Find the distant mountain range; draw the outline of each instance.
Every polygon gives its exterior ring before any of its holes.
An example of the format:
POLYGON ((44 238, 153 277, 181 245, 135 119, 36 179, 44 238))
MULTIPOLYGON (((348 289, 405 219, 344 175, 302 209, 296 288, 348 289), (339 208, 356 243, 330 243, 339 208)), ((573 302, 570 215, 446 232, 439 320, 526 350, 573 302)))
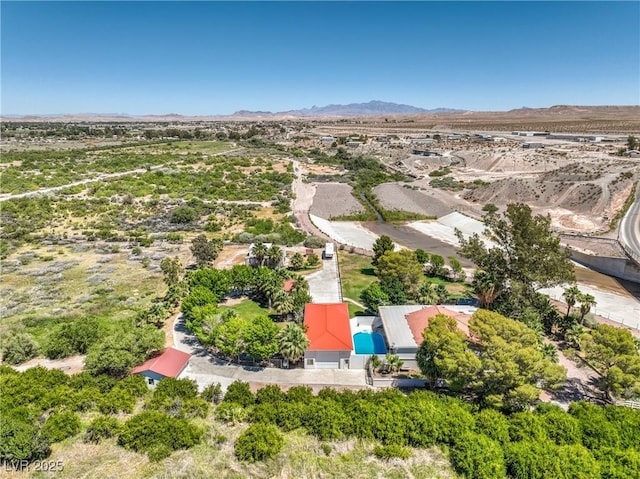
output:
POLYGON ((342 105, 331 105, 279 112, 237 110, 233 115, 183 115, 176 113, 171 113, 156 115, 132 115, 121 113, 109 113, 105 114, 89 113, 66 114, 12 115, 4 114, 0 116, 0 121, 15 122, 154 122, 229 121, 279 120, 363 117, 382 117, 394 115, 409 115, 415 119, 426 118, 437 119, 438 124, 456 124, 462 126, 470 121, 509 122, 524 120, 549 121, 553 119, 564 121, 579 119, 598 121, 606 119, 620 121, 627 119, 635 124, 640 116, 640 106, 636 105, 581 106, 571 105, 557 105, 546 108, 536 108, 524 107, 508 111, 481 111, 459 110, 448 108, 424 109, 408 105, 377 101, 342 105))
POLYGON ((275 113, 260 111, 253 112, 244 110, 236 112, 233 116, 238 116, 245 117, 250 116, 263 117, 268 116, 313 117, 346 117, 409 114, 452 113, 465 111, 448 108, 425 109, 409 105, 374 100, 367 103, 353 103, 345 105, 337 104, 333 104, 321 107, 314 106, 309 108, 279 112, 275 113))

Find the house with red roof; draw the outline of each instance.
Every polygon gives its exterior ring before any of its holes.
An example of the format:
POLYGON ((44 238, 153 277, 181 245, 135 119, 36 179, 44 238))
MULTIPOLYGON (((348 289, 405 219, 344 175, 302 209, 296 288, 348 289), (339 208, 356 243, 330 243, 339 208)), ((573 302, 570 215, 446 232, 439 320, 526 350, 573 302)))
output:
POLYGON ((469 329, 469 322, 472 315, 443 306, 439 305, 432 305, 413 312, 406 315, 406 320, 416 343, 419 347, 423 341, 423 332, 429 324, 430 320, 440 314, 453 318, 456 322, 457 328, 465 334, 469 339, 471 336, 469 329))
POLYGON ((469 337, 469 322, 477 307, 462 305, 394 305, 392 306, 380 306, 377 311, 381 321, 388 350, 392 353, 397 355, 403 360, 406 367, 418 369, 416 354, 423 341, 422 333, 429 324, 430 320, 439 314, 451 317, 455 320, 458 328, 469 337))
POLYGON ((163 353, 146 361, 132 370, 131 374, 139 374, 145 377, 148 385, 155 388, 158 382, 166 377, 171 377, 176 378, 186 367, 190 359, 191 355, 185 352, 172 348, 167 348, 163 353))
POLYGON ((307 303, 304 309, 304 324, 306 328, 306 333, 310 343, 304 355, 304 362, 305 368, 328 369, 349 369, 349 360, 353 351, 353 342, 350 325, 348 307, 346 303, 307 303))

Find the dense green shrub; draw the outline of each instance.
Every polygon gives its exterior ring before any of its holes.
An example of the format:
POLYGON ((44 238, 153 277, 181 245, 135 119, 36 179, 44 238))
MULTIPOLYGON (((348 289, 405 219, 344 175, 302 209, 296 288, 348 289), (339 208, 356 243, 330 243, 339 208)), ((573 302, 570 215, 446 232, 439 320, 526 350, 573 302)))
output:
POLYGON ((187 206, 180 206, 171 211, 169 222, 176 224, 187 224, 195 221, 198 216, 197 212, 194 209, 187 206))
POLYGON ((117 418, 101 416, 92 421, 85 434, 83 440, 87 443, 97 443, 104 439, 108 439, 118 435, 120 428, 120 424, 117 418))
POLYGON ((247 382, 240 381, 236 381, 229 385, 224 396, 223 402, 233 402, 243 407, 247 407, 255 403, 255 398, 247 382))
POLYGON ((165 451, 173 451, 181 449, 187 449, 199 443, 202 436, 201 430, 186 420, 174 418, 164 413, 155 411, 145 411, 126 421, 122 427, 118 440, 118 444, 133 451, 151 453, 157 456, 158 450, 165 451))
POLYGON ((59 442, 78 433, 80 429, 81 425, 79 417, 71 411, 62 411, 64 412, 54 413, 47 418, 42 427, 42 435, 49 443, 59 442))
POLYGON ((458 438, 456 442, 452 447, 450 453, 451 462, 456 471, 468 478, 473 479, 501 479, 505 477, 506 471, 503 451, 499 443, 482 434, 470 433, 466 433, 458 438))
POLYGON ((235 444, 234 449, 236 457, 241 460, 250 462, 261 461, 274 457, 280 452, 284 444, 284 440, 281 434, 275 426, 257 423, 252 425, 239 436, 235 444))
POLYGON ((283 401, 285 398, 285 394, 278 385, 268 385, 258 390, 255 397, 255 401, 257 404, 268 403, 274 404, 283 401))
POLYGON ((209 403, 203 399, 198 397, 197 386, 195 381, 187 379, 164 378, 158 385, 154 391, 152 399, 147 404, 147 408, 165 412, 171 416, 180 418, 189 417, 206 417, 209 409, 209 403))
POLYGON ((581 444, 581 430, 579 421, 559 408, 556 409, 551 409, 544 413, 542 415, 547 436, 558 445, 581 444))
POLYGON ((505 447, 505 456, 509 475, 515 479, 559 478, 570 479, 590 479, 600 477, 600 465, 589 451, 583 445, 575 445, 557 446, 549 440, 538 442, 524 441, 510 444, 505 447))
POLYGON ((246 408, 234 402, 223 402, 217 406, 214 411, 214 415, 217 420, 221 422, 233 424, 245 421, 248 416, 248 412, 246 408))
POLYGON ((154 399, 162 397, 179 398, 184 400, 191 399, 195 399, 197 396, 197 386, 194 380, 186 379, 177 379, 168 377, 161 380, 155 389, 153 395, 154 399))
POLYGON ((19 364, 27 361, 38 355, 38 347, 31 335, 24 333, 19 333, 7 337, 3 340, 0 350, 0 355, 3 361, 9 364, 19 364))
POLYGON ((16 414, 3 411, 0 423, 0 462, 7 461, 32 461, 45 458, 49 456, 50 452, 49 442, 40 434, 40 430, 36 422, 31 418, 16 414))
POLYGON ((219 404, 222 400, 223 396, 222 388, 220 383, 216 383, 208 386, 203 390, 200 396, 204 400, 215 404, 219 404))
POLYGON ((568 412, 579 421, 582 434, 582 442, 588 449, 597 449, 603 447, 619 447, 621 442, 619 429, 607 419, 604 408, 585 402, 579 402, 570 404, 568 412))
POLYGON ((149 392, 149 388, 147 385, 145 377, 141 375, 135 374, 136 375, 131 375, 117 382, 116 388, 127 392, 136 398, 140 398, 144 396, 149 392))
POLYGON ((99 340, 102 334, 99 322, 96 318, 80 318, 72 321, 58 325, 50 334, 44 348, 44 353, 48 358, 53 359, 68 357, 74 354, 85 354, 90 347, 99 340))
POLYGON ((159 353, 163 349, 165 340, 163 331, 159 330, 152 326, 148 325, 128 329, 124 331, 115 332, 89 348, 85 361, 85 369, 93 375, 106 374, 118 378, 125 378, 134 366, 159 353))
POLYGON ((260 422, 268 424, 272 424, 276 423, 277 411, 275 403, 263 402, 252 407, 250 412, 248 416, 250 422, 255 423, 260 422))
POLYGON ((389 459, 397 457, 403 459, 408 459, 411 455, 411 449, 407 447, 394 444, 383 446, 375 446, 374 451, 373 450, 375 456, 380 459, 389 459))
POLYGON ((598 461, 600 466, 600 472, 602 479, 624 479, 640 477, 640 452, 631 448, 627 449, 603 448, 593 452, 598 461))
POLYGON ((508 443, 510 439, 509 430, 509 422, 505 415, 493 409, 485 409, 475 415, 476 425, 476 432, 483 434, 496 441, 502 444, 508 443))
POLYGON ((327 241, 317 236, 308 236, 304 241, 303 245, 307 248, 323 248, 327 241))
POLYGON ((313 392, 311 388, 303 386, 294 386, 288 390, 286 394, 286 398, 288 402, 300 402, 304 403, 309 404, 314 398, 313 392))
POLYGON ((104 396, 100 402, 99 409, 102 414, 117 414, 121 412, 127 413, 131 413, 135 407, 136 399, 132 394, 125 390, 118 387, 116 387, 104 396))
POLYGON ((620 442, 620 448, 624 449, 633 447, 640 452, 640 410, 627 407, 619 407, 611 405, 604 406, 604 413, 607 420, 615 427, 619 434, 620 442))
POLYGON ((544 420, 538 415, 528 412, 520 412, 512 415, 510 418, 509 432, 511 441, 515 442, 520 441, 541 441, 547 438, 544 420))
POLYGON ((307 408, 307 404, 300 402, 284 402, 276 404, 276 415, 275 420, 277 425, 284 431, 291 431, 302 427, 307 408))
POLYGON ((340 405, 331 400, 322 401, 315 399, 306 409, 307 413, 303 423, 309 433, 324 441, 338 439, 342 437, 344 424, 347 422, 347 418, 340 405))

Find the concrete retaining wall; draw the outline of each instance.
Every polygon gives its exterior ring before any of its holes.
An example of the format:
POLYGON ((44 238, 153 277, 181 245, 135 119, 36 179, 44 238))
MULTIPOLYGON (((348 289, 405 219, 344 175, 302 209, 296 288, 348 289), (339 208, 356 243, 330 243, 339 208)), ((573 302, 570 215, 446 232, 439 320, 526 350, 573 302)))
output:
POLYGON ((640 268, 633 262, 629 258, 594 256, 571 249, 571 259, 598 272, 626 280, 640 283, 640 268))

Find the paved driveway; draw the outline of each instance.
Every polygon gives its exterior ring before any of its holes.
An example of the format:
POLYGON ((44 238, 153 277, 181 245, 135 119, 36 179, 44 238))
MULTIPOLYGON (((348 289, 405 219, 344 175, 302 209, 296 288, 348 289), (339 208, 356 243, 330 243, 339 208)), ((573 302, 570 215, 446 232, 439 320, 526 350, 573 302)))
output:
POLYGON ((339 280, 337 255, 334 255, 332 259, 323 259, 323 269, 319 271, 306 276, 309 284, 309 291, 312 298, 312 302, 317 303, 337 303, 342 302, 341 286, 339 280))
POLYGON ((179 314, 176 319, 174 325, 174 348, 193 354, 189 364, 179 377, 195 380, 200 390, 214 383, 220 383, 224 391, 233 382, 239 380, 249 382, 253 391, 268 384, 277 384, 284 389, 294 386, 301 385, 310 387, 316 392, 325 387, 356 389, 368 388, 364 370, 314 369, 283 369, 240 366, 221 361, 202 348, 200 344, 185 327, 183 315, 179 314))

